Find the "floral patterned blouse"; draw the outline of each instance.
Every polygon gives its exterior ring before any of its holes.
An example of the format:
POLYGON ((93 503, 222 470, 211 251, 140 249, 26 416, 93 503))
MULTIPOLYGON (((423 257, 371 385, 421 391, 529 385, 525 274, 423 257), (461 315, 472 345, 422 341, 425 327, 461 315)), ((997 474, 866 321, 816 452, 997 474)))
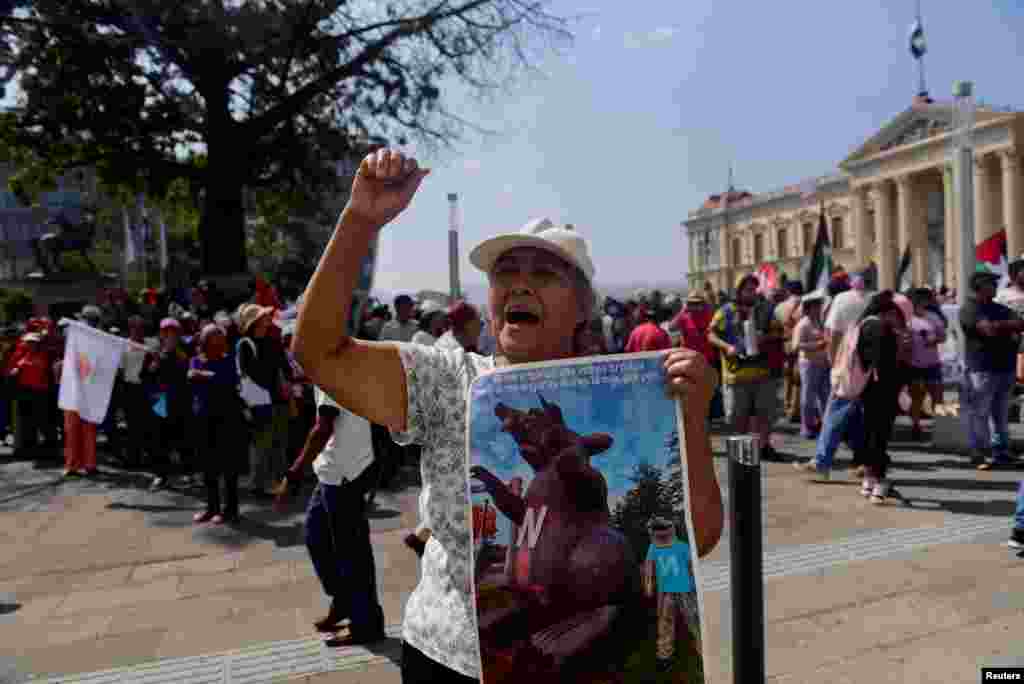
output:
POLYGON ((408 398, 406 433, 391 433, 395 441, 401 444, 415 443, 422 446, 421 467, 423 490, 421 497, 421 516, 425 513, 432 532, 422 560, 420 581, 407 601, 402 638, 410 645, 444 666, 470 677, 479 677, 479 656, 475 614, 471 592, 471 536, 468 489, 468 459, 466 451, 467 400, 471 383, 477 376, 491 372, 496 367, 494 358, 453 350, 401 343, 399 350, 406 375, 408 398))

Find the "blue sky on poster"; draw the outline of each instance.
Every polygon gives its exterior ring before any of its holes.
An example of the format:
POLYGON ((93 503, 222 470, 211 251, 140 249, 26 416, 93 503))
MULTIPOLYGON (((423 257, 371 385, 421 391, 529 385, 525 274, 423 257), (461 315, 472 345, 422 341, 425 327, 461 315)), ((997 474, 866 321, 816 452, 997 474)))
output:
MULTIPOLYGON (((687 267, 686 243, 678 223, 707 196, 724 188, 730 161, 739 187, 765 192, 816 175, 835 172, 836 164, 882 125, 907 107, 917 88, 917 70, 908 48, 908 32, 915 10, 915 0, 846 2, 697 0, 681 3, 624 3, 557 0, 551 7, 562 15, 587 15, 573 26, 576 42, 560 55, 549 55, 541 65, 547 78, 525 82, 490 104, 479 104, 450 88, 446 93, 454 112, 503 133, 492 140, 469 140, 441 158, 424 160, 434 169, 409 211, 383 233, 376 287, 385 292, 430 288, 447 291, 447 192, 459 192, 463 217, 461 275, 471 289, 484 281, 467 260, 470 248, 482 239, 542 215, 574 224, 591 240, 599 285, 678 282, 687 267)), ((955 79, 973 79, 980 99, 998 105, 1024 106, 1016 75, 1024 69, 1018 38, 1024 26, 1024 6, 1014 0, 972 3, 923 1, 928 86, 935 97, 947 98, 955 79)))
MULTIPOLYGON (((676 425, 674 402, 666 398, 663 381, 628 384, 607 384, 537 389, 533 383, 522 386, 498 386, 494 381, 495 376, 488 376, 479 381, 474 392, 471 425, 471 463, 484 465, 504 482, 518 476, 528 483, 533 476, 532 468, 523 461, 511 436, 503 431, 493 409, 499 401, 514 410, 540 409, 539 393, 547 402, 559 405, 568 428, 581 435, 600 433, 610 434, 614 441, 609 450, 592 458, 590 463, 604 474, 608 483, 610 508, 634 485, 629 480, 636 465, 645 461, 665 468, 670 456, 665 445, 676 425)), ((659 359, 643 359, 644 372, 663 377, 659 359)), ((556 379, 557 370, 545 371, 544 379, 556 379)), ((527 371, 512 371, 519 376, 527 371)))

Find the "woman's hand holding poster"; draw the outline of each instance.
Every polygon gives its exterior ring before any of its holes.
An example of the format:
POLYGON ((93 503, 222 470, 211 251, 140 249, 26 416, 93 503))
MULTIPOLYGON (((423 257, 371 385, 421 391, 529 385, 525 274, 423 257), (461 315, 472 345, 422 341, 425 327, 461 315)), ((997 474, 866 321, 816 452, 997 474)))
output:
POLYGON ((682 407, 666 394, 662 352, 515 366, 478 378, 471 391, 468 436, 475 569, 474 583, 484 684, 566 682, 703 682, 700 612, 696 579, 691 516, 684 498, 687 477, 682 452, 682 407))

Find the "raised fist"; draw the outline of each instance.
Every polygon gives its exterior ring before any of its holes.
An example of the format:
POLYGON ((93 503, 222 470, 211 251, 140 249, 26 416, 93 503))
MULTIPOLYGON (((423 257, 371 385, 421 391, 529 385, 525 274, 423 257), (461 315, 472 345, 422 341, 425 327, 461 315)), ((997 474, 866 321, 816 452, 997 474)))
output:
POLYGON ((355 177, 347 209, 353 216, 374 226, 381 227, 392 221, 407 207, 429 170, 420 168, 415 159, 406 156, 396 150, 384 148, 368 155, 362 161, 355 177))

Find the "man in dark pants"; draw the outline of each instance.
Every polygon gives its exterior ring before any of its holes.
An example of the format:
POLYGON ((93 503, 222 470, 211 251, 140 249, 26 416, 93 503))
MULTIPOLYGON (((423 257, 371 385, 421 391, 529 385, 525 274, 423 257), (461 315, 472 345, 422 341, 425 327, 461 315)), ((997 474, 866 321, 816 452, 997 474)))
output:
POLYGON ((305 468, 311 460, 318 482, 307 509, 305 529, 306 544, 316 572, 327 595, 332 598, 328 615, 314 623, 317 631, 336 632, 348 626, 347 631, 328 642, 331 647, 373 643, 385 639, 385 618, 378 599, 375 566, 367 517, 367 494, 375 486, 377 477, 369 422, 340 407, 324 393, 317 388, 317 418, 301 453, 285 475, 289 486, 278 491, 274 508, 279 511, 285 507, 287 492, 296 490, 302 481, 305 468))

